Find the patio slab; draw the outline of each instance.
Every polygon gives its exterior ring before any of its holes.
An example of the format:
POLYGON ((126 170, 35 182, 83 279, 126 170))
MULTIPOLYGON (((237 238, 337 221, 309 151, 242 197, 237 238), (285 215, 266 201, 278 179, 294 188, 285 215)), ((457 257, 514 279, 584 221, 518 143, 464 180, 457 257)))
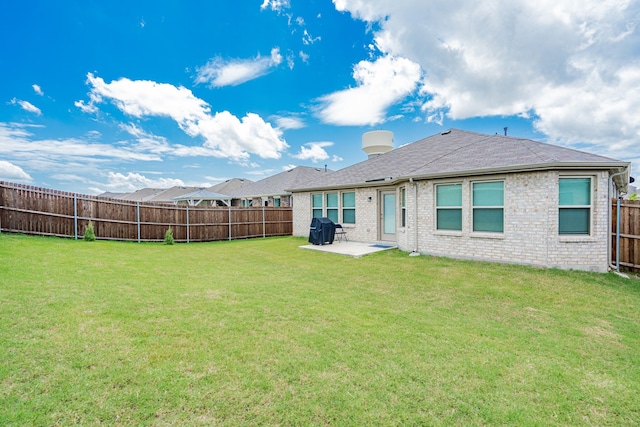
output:
POLYGON ((358 258, 365 255, 398 247, 397 245, 386 243, 367 243, 346 241, 338 242, 334 241, 334 243, 326 245, 312 245, 312 244, 300 246, 300 248, 325 252, 351 256, 358 258))

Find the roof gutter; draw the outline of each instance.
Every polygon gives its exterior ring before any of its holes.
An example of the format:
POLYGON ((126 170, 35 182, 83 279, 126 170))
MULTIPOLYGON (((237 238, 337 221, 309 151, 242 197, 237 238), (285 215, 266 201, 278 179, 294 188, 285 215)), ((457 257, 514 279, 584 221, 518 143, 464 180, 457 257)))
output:
POLYGON ((287 189, 286 191, 293 193, 306 192, 321 191, 329 189, 345 189, 362 188, 379 187, 393 185, 399 182, 406 181, 409 179, 407 178, 404 179, 394 178, 391 177, 384 180, 367 181, 359 183, 354 183, 331 185, 327 185, 315 187, 301 188, 287 189))
POLYGON ((554 162, 526 165, 517 165, 506 167, 489 168, 424 174, 420 175, 409 175, 397 177, 388 177, 384 179, 379 179, 356 183, 351 183, 335 185, 323 185, 323 186, 288 189, 291 193, 314 191, 320 191, 328 189, 342 189, 376 187, 392 185, 400 182, 434 179, 470 176, 487 175, 516 172, 526 172, 552 170, 601 170, 605 169, 611 172, 626 172, 626 176, 622 174, 616 177, 615 182, 617 188, 622 192, 626 192, 628 188, 630 162, 610 161, 612 162, 554 162))
MULTIPOLYGON (((490 168, 460 171, 458 172, 447 172, 408 176, 397 178, 400 180, 407 180, 412 177, 415 180, 419 180, 482 175, 489 175, 514 172, 525 172, 555 170, 601 170, 606 169, 612 171, 627 171, 627 177, 626 182, 628 183, 628 178, 630 162, 605 162, 587 163, 565 162, 550 162, 548 163, 525 165, 518 165, 507 167, 490 168)), ((623 184, 624 180, 621 176, 620 179, 616 180, 617 187, 624 188, 627 184, 623 184)))

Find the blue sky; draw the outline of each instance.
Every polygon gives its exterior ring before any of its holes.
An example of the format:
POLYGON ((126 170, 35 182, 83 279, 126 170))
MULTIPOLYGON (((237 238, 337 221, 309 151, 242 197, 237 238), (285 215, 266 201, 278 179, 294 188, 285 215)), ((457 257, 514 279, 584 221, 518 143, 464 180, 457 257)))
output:
POLYGON ((297 165, 342 168, 366 159, 361 149, 361 134, 372 129, 393 130, 397 147, 452 127, 485 133, 501 133, 506 126, 510 135, 545 141, 633 162, 633 174, 640 175, 640 5, 633 1, 498 0, 479 3, 471 0, 376 0, 110 1, 36 1, 4 2, 0 20, 0 179, 79 193, 126 192, 145 187, 209 186, 233 177, 258 180, 297 165))

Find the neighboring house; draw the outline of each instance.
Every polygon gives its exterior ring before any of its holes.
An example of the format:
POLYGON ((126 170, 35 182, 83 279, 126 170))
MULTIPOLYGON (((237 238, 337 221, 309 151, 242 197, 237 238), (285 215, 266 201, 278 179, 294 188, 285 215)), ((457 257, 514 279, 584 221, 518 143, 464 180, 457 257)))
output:
POLYGON ((122 200, 141 202, 147 201, 153 198, 167 189, 153 188, 142 188, 144 189, 137 190, 133 192, 124 194, 118 198, 122 200))
POLYGON ((249 184, 245 185, 237 190, 224 193, 232 197, 232 206, 260 206, 291 207, 291 194, 287 189, 292 187, 308 185, 315 180, 326 176, 334 172, 325 168, 318 168, 299 166, 294 168, 249 184))
POLYGON ((219 206, 231 206, 231 199, 229 196, 221 194, 209 190, 201 189, 196 191, 178 196, 178 197, 173 198, 173 202, 177 205, 182 205, 206 207, 219 206))
POLYGON ((240 189, 245 186, 253 183, 253 181, 247 179, 237 178, 233 178, 210 187, 206 190, 222 194, 227 194, 231 192, 236 191, 240 189))
POLYGON ((98 197, 108 198, 115 199, 120 199, 125 196, 126 196, 131 193, 110 192, 106 192, 99 194, 98 197))
POLYGON ((351 240, 365 242, 387 242, 411 252, 459 258, 603 272, 609 268, 610 209, 611 197, 627 191, 630 163, 530 140, 498 135, 486 135, 453 129, 412 143, 327 175, 314 182, 288 188, 293 194, 293 235, 308 236, 311 218, 322 216, 342 224, 351 240))
POLYGON ((144 188, 131 193, 109 193, 109 192, 101 194, 100 197, 106 197, 129 201, 140 202, 167 203, 167 204, 172 203, 174 198, 179 196, 185 194, 201 189, 202 188, 196 187, 175 186, 168 189, 156 188, 144 188))
POLYGON ((153 197, 147 200, 147 201, 155 203, 172 203, 175 198, 185 194, 191 193, 195 191, 201 190, 201 188, 199 187, 174 186, 161 192, 153 197))

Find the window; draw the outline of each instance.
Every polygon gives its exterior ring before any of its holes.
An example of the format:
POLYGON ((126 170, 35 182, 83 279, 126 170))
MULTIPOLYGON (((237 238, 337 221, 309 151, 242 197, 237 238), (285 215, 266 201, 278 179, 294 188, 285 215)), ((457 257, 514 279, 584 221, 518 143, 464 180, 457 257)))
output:
POLYGON ((273 204, 274 207, 280 207, 281 205, 281 201, 280 197, 274 197, 273 204))
POLYGON ((356 217, 355 210, 355 192, 343 192, 342 195, 342 222, 348 224, 355 224, 356 217))
POLYGON ((406 188, 404 187, 399 191, 401 192, 400 196, 401 210, 401 227, 406 227, 406 188))
POLYGON ((591 178, 587 177, 581 177, 579 178, 560 178, 559 183, 559 234, 586 235, 590 234, 591 224, 591 195, 592 189, 591 178))
POLYGON ((336 223, 355 224, 356 218, 355 191, 348 191, 346 192, 315 193, 311 195, 312 199, 312 217, 327 217, 336 223))
POLYGON ((339 223, 338 216, 338 193, 326 193, 326 216, 335 223, 339 223))
POLYGON ((473 231, 478 232, 487 232, 502 233, 504 230, 504 181, 497 181, 495 182, 477 182, 472 184, 473 224, 473 231))
POLYGON ((312 197, 312 218, 322 217, 323 215, 323 195, 321 194, 313 194, 312 197))
POLYGON ((449 230, 462 231, 462 184, 436 185, 436 228, 439 230, 449 230))

